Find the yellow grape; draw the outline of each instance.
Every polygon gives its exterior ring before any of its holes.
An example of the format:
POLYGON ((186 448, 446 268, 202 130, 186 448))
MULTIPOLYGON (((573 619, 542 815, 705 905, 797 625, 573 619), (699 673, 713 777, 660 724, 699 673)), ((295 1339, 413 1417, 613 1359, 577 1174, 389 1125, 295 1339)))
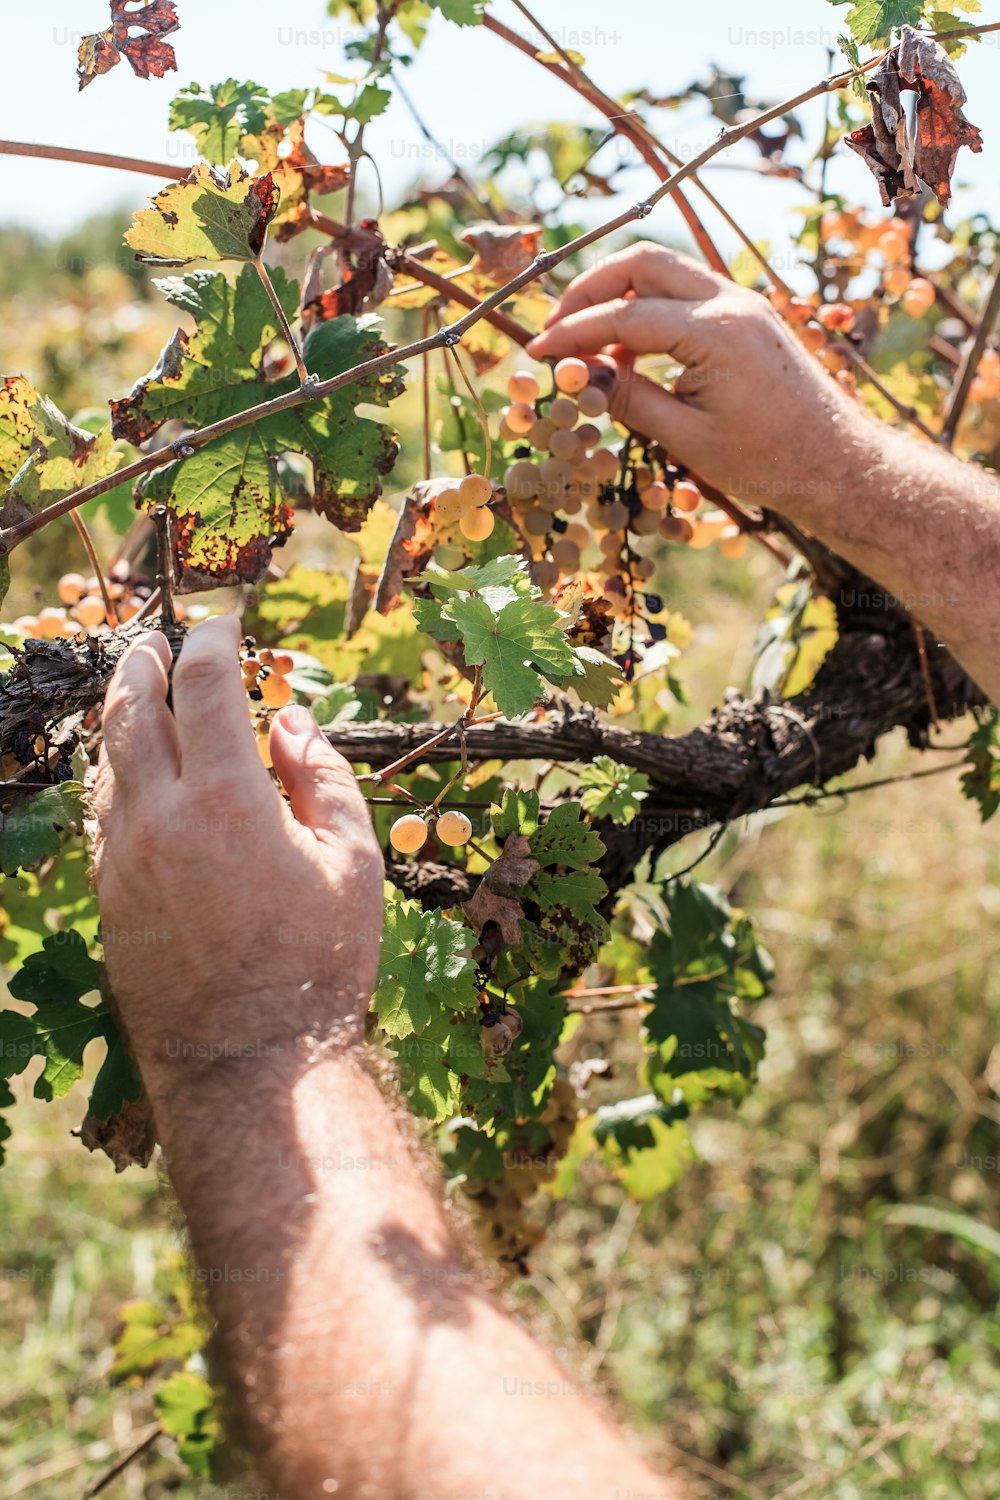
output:
POLYGON ((619 461, 616 455, 609 449, 603 448, 595 451, 591 456, 591 460, 594 466, 595 474, 599 481, 607 483, 615 478, 619 470, 619 461))
POLYGON ((526 371, 517 371, 509 379, 507 383, 507 392, 512 402, 520 404, 532 404, 537 400, 540 390, 539 382, 533 373, 526 371))
POLYGON ((389 837, 391 845, 400 853, 414 853, 421 849, 426 842, 428 835, 428 827, 423 818, 413 814, 407 814, 398 819, 392 826, 389 837))
POLYGON ((511 432, 517 435, 524 435, 530 432, 536 421, 536 414, 533 406, 526 403, 515 403, 504 412, 503 419, 511 432))
POLYGON ((561 496, 559 507, 564 515, 575 515, 581 510, 583 502, 581 494, 575 489, 570 489, 561 496))
POLYGON ((515 441, 524 435, 513 432, 507 422, 505 416, 501 415, 498 427, 498 435, 500 439, 506 442, 515 441))
POLYGON ((599 441, 601 434, 600 429, 591 421, 578 426, 575 430, 576 434, 584 448, 593 448, 599 441))
POLYGON ((848 304, 841 302, 822 304, 818 311, 817 317, 822 326, 830 331, 849 332, 853 329, 855 322, 855 312, 848 304))
POLYGON ((659 481, 655 481, 640 492, 640 499, 644 507, 653 511, 661 511, 666 508, 670 501, 670 492, 666 485, 659 481))
POLYGON ((292 686, 286 677, 278 675, 272 673, 265 678, 259 678, 257 684, 261 692, 264 705, 272 709, 279 709, 288 705, 292 701, 293 693, 292 686))
POLYGON ((927 279, 918 277, 911 281, 903 294, 901 301, 902 310, 908 315, 917 318, 924 316, 936 302, 936 294, 933 284, 927 279))
POLYGON ((462 533, 469 541, 478 542, 486 540, 494 530, 495 520, 493 513, 487 506, 473 508, 462 515, 459 525, 462 533))
POLYGON ((892 297, 901 297, 913 279, 910 271, 904 267, 894 267, 887 272, 884 279, 886 291, 892 297))
POLYGON ((620 533, 610 530, 602 535, 599 542, 600 549, 607 556, 617 557, 622 547, 623 539, 620 533))
POLYGON ((695 523, 690 543, 693 549, 700 550, 706 548, 718 539, 729 524, 729 518, 723 513, 710 513, 706 517, 695 523))
POLYGON ((719 548, 721 555, 730 560, 736 560, 743 556, 747 549, 749 540, 747 535, 735 525, 725 530, 719 540, 719 548))
POLYGON ((271 754, 269 728, 265 723, 259 723, 256 728, 256 742, 259 755, 265 767, 269 770, 273 768, 273 760, 271 754))
POLYGON ((809 353, 817 354, 825 347, 826 339, 822 328, 813 323, 810 323, 797 329, 797 335, 800 341, 809 353))
POLYGON ((555 429, 572 429, 576 424, 579 414, 579 410, 575 402, 565 397, 557 397, 552 402, 549 409, 549 420, 555 429))
POLYGON ((458 847, 468 842, 472 832, 472 825, 470 819, 463 813, 456 811, 447 811, 438 819, 435 829, 436 836, 441 843, 451 847, 458 847))
POLYGON ((535 570, 536 579, 543 592, 547 594, 554 588, 559 579, 559 570, 556 564, 543 558, 537 562, 535 570))
POLYGON ((652 535, 658 531, 662 512, 647 509, 643 509, 630 523, 630 530, 640 536, 647 536, 652 535))
POLYGON ((552 435, 555 430, 555 424, 546 418, 537 421, 526 436, 528 440, 535 449, 541 451, 546 450, 552 435))
POLYGON ((524 530, 530 536, 545 536, 551 528, 553 517, 551 512, 539 506, 535 506, 527 512, 524 522, 524 530))
POLYGON ((628 508, 617 499, 602 507, 601 513, 604 523, 610 531, 621 531, 626 525, 629 518, 628 508))
MULTIPOLYGON (((65 609, 43 608, 38 614, 38 632, 41 637, 47 639, 58 639, 62 634, 67 617, 65 609)), ((102 603, 101 610, 101 619, 104 619, 104 608, 102 603)))
POLYGON ((669 514, 663 517, 659 524, 660 533, 666 540, 686 544, 690 543, 693 535, 693 528, 691 524, 684 516, 669 514))
POLYGON ((675 508, 683 512, 691 512, 697 509, 703 498, 698 487, 689 481, 681 480, 675 484, 672 494, 672 503, 675 508))
POLYGON ((581 448, 579 439, 573 431, 556 429, 552 435, 549 445, 551 454, 558 458, 572 461, 579 455, 581 448))
POLYGON ((640 580, 645 581, 651 578, 655 571, 655 564, 651 558, 637 558, 633 564, 632 569, 634 576, 640 580))
POLYGON ((452 487, 440 491, 435 498, 434 507, 434 513, 436 518, 445 524, 452 522, 461 514, 462 506, 458 487, 452 487))
POLYGON ((83 576, 77 573, 67 573, 60 578, 57 587, 59 598, 64 605, 75 605, 83 594, 85 582, 83 576))
POLYGON ((573 522, 568 527, 563 539, 574 542, 577 547, 581 549, 589 544, 591 537, 588 528, 578 522, 573 522))
POLYGON ((556 387, 561 391, 571 394, 575 394, 583 390, 589 383, 589 368, 583 360, 573 357, 568 357, 559 361, 555 366, 554 375, 556 387))
POLYGON ((563 535, 553 543, 551 550, 553 560, 563 573, 572 574, 579 569, 581 558, 580 549, 576 542, 570 539, 567 535, 563 535))
POLYGON ((528 460, 519 460, 508 467, 504 475, 504 485, 513 500, 528 500, 537 492, 540 472, 538 466, 528 460))
POLYGON ((608 410, 608 400, 604 393, 597 386, 588 385, 580 391, 576 399, 580 410, 587 418, 594 418, 605 414, 608 410))
POLYGON ((27 615, 14 620, 12 628, 25 638, 36 638, 40 635, 38 617, 27 615))
POLYGON ((292 672, 294 668, 294 661, 292 656, 287 653, 278 653, 273 656, 272 664, 272 668, 275 673, 280 676, 285 676, 292 672))
POLYGON ((558 485, 564 485, 570 481, 573 476, 573 468, 566 460, 551 456, 541 463, 538 473, 545 486, 558 485))
POLYGON ((492 497, 492 485, 490 480, 480 474, 471 474, 462 480, 458 490, 462 508, 466 509, 486 505, 492 497))

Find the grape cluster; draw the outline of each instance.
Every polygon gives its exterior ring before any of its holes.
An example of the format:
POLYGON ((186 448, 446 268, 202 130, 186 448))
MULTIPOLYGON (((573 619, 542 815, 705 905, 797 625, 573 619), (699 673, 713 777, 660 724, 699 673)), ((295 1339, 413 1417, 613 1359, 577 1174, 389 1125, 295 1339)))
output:
POLYGON ((484 1255, 525 1275, 530 1269, 526 1257, 545 1237, 545 1226, 526 1217, 527 1208, 542 1187, 555 1178, 560 1161, 565 1155, 578 1120, 578 1102, 575 1089, 566 1079, 556 1078, 545 1109, 538 1122, 528 1122, 526 1127, 515 1127, 505 1140, 505 1172, 502 1178, 465 1178, 461 1188, 473 1213, 484 1255), (537 1124, 545 1126, 546 1139, 539 1143, 537 1124), (534 1126, 529 1146, 527 1127, 534 1126))
MULTIPOLYGON (((25 638, 51 640, 74 638, 82 633, 93 635, 112 628, 99 579, 95 576, 88 577, 69 571, 58 580, 57 591, 61 605, 42 607, 36 615, 23 615, 14 620, 12 628, 25 638)), ((111 565, 105 585, 119 623, 126 623, 138 614, 151 592, 148 583, 134 576, 130 565, 123 560, 111 565)), ((185 619, 185 613, 181 606, 174 606, 177 619, 185 619)))
MULTIPOLYGON (((403 815, 395 821, 390 831, 390 843, 397 852, 406 854, 418 852, 426 844, 430 829, 428 818, 415 813, 403 815)), ((440 815, 433 823, 435 835, 442 844, 456 848, 465 845, 471 836, 472 824, 468 817, 459 811, 451 810, 440 815)))

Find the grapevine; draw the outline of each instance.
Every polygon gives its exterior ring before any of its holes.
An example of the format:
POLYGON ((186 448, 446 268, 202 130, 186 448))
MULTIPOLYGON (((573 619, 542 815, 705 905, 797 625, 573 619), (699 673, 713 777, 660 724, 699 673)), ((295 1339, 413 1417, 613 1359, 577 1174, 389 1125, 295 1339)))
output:
MULTIPOLYGON (((165 629, 175 654, 222 586, 243 621, 240 673, 264 766, 273 715, 295 701, 312 706, 329 741, 355 766, 386 856, 387 912, 369 1034, 415 1113, 438 1138, 449 1179, 474 1211, 485 1251, 509 1273, 526 1272, 544 1237, 543 1217, 588 1151, 638 1199, 666 1190, 690 1156, 685 1120, 708 1099, 741 1100, 754 1083, 766 1041, 752 1010, 770 992, 772 965, 748 917, 694 872, 707 847, 766 809, 822 798, 896 727, 925 750, 942 722, 977 712, 963 786, 988 816, 996 810, 1000 750, 979 689, 897 602, 865 603, 866 580, 768 507, 740 504, 610 412, 616 372, 608 355, 532 362, 524 352, 584 252, 610 235, 658 233, 672 203, 715 270, 726 266, 684 188, 719 206, 699 174, 723 149, 749 139, 765 167, 788 166, 801 106, 829 95, 839 133, 873 171, 879 190, 859 209, 821 189, 801 228, 819 285, 794 292, 753 246, 755 284, 831 382, 887 420, 992 468, 1000 451, 1000 355, 993 332, 1000 296, 998 233, 978 220, 952 226, 953 259, 940 271, 921 264, 927 228, 947 211, 956 152, 983 144, 957 103, 936 156, 891 159, 875 124, 890 78, 928 108, 957 77, 955 56, 993 23, 936 31, 891 19, 875 32, 851 11, 844 69, 747 119, 726 118, 715 142, 681 163, 656 136, 657 97, 615 102, 557 42, 540 56, 475 0, 449 8, 560 78, 636 149, 650 190, 594 228, 561 234, 531 202, 507 205, 462 173, 451 223, 421 200, 398 210, 397 236, 358 209, 366 124, 386 107, 405 45, 422 46, 428 5, 332 2, 364 29, 354 81, 272 95, 251 82, 181 88, 169 119, 202 153, 194 172, 98 153, 0 142, 0 151, 141 170, 160 182, 122 233, 163 300, 186 320, 131 389, 107 392, 109 422, 73 421, 16 371, 0 387, 0 593, 21 599, 35 537, 70 515, 75 550, 48 596, 3 627, 10 665, 0 684, 0 750, 5 758, 0 855, 9 906, 44 905, 45 884, 82 848, 106 688, 128 643, 151 626, 165 629), (756 681, 681 735, 665 732, 685 693, 683 579, 705 553, 737 572, 756 558, 774 574, 775 602, 762 626, 756 681), (626 989, 642 1023, 642 1055, 632 1085, 585 1087, 564 1062, 580 991, 626 989), (294 548, 316 523, 355 559, 350 579, 308 567, 294 548), (394 424, 418 384, 424 429, 422 478, 394 424), (126 492, 131 522, 110 548, 102 507, 126 492), (318 122, 332 128, 338 161, 322 162, 306 142, 318 122), (919 331, 920 357, 892 362, 900 329, 919 331), (306 260, 295 243, 306 230, 323 238, 306 260)), ((152 1126, 93 935, 43 936, 40 915, 9 986, 22 1008, 0 1012, 6 1078, 45 1057, 33 1091, 44 1100, 83 1078, 86 1045, 106 1045, 80 1137, 122 1167, 150 1159, 152 1126)), ((81 89, 126 58, 140 78, 175 70, 181 7, 156 0, 145 36, 130 40, 115 0, 110 31, 84 39, 81 89)), ((581 194, 611 189, 583 139, 571 172, 581 194)), ((510 140, 494 146, 496 166, 529 152, 510 140)))

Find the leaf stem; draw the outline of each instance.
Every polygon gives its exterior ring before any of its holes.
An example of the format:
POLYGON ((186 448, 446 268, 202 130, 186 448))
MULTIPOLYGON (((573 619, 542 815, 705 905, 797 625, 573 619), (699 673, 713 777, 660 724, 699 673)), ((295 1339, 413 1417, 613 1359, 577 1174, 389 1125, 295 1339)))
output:
POLYGON ((78 512, 74 511, 72 517, 88 557, 93 573, 96 577, 104 604, 109 625, 114 629, 118 624, 117 613, 110 595, 106 578, 87 526, 78 512))
POLYGON ((255 257, 253 264, 269 298, 287 343, 292 352, 301 384, 305 384, 309 378, 300 344, 288 321, 262 258, 255 257))

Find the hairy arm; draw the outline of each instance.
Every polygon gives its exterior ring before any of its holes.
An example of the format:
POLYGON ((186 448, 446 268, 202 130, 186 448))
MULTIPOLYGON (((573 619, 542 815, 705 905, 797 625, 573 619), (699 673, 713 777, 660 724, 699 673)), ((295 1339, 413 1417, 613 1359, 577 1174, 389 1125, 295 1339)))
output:
POLYGON ((610 410, 617 419, 662 443, 673 456, 727 495, 777 511, 818 537, 900 601, 948 647, 986 694, 1000 700, 1000 484, 993 475, 873 419, 804 350, 761 296, 736 287, 685 256, 642 243, 582 274, 567 291, 546 331, 528 347, 537 357, 590 356, 611 349, 619 365, 610 410), (684 368, 671 391, 632 370, 635 355, 666 354, 684 368))
POLYGON ((633 1492, 681 1500, 682 1489, 653 1476, 577 1386, 495 1302, 457 1244, 418 1155, 361 1059, 360 1035, 375 976, 382 911, 382 860, 354 776, 302 709, 284 710, 272 729, 272 755, 290 802, 281 800, 255 749, 236 663, 237 622, 216 618, 193 632, 173 673, 173 715, 167 707, 169 647, 159 634, 146 637, 124 657, 105 705, 105 746, 94 799, 100 827, 97 873, 109 974, 153 1105, 165 1157, 218 1325, 231 1382, 262 1472, 286 1500, 320 1500, 323 1495, 391 1500, 420 1495, 528 1500, 542 1494, 597 1500, 633 1492))

